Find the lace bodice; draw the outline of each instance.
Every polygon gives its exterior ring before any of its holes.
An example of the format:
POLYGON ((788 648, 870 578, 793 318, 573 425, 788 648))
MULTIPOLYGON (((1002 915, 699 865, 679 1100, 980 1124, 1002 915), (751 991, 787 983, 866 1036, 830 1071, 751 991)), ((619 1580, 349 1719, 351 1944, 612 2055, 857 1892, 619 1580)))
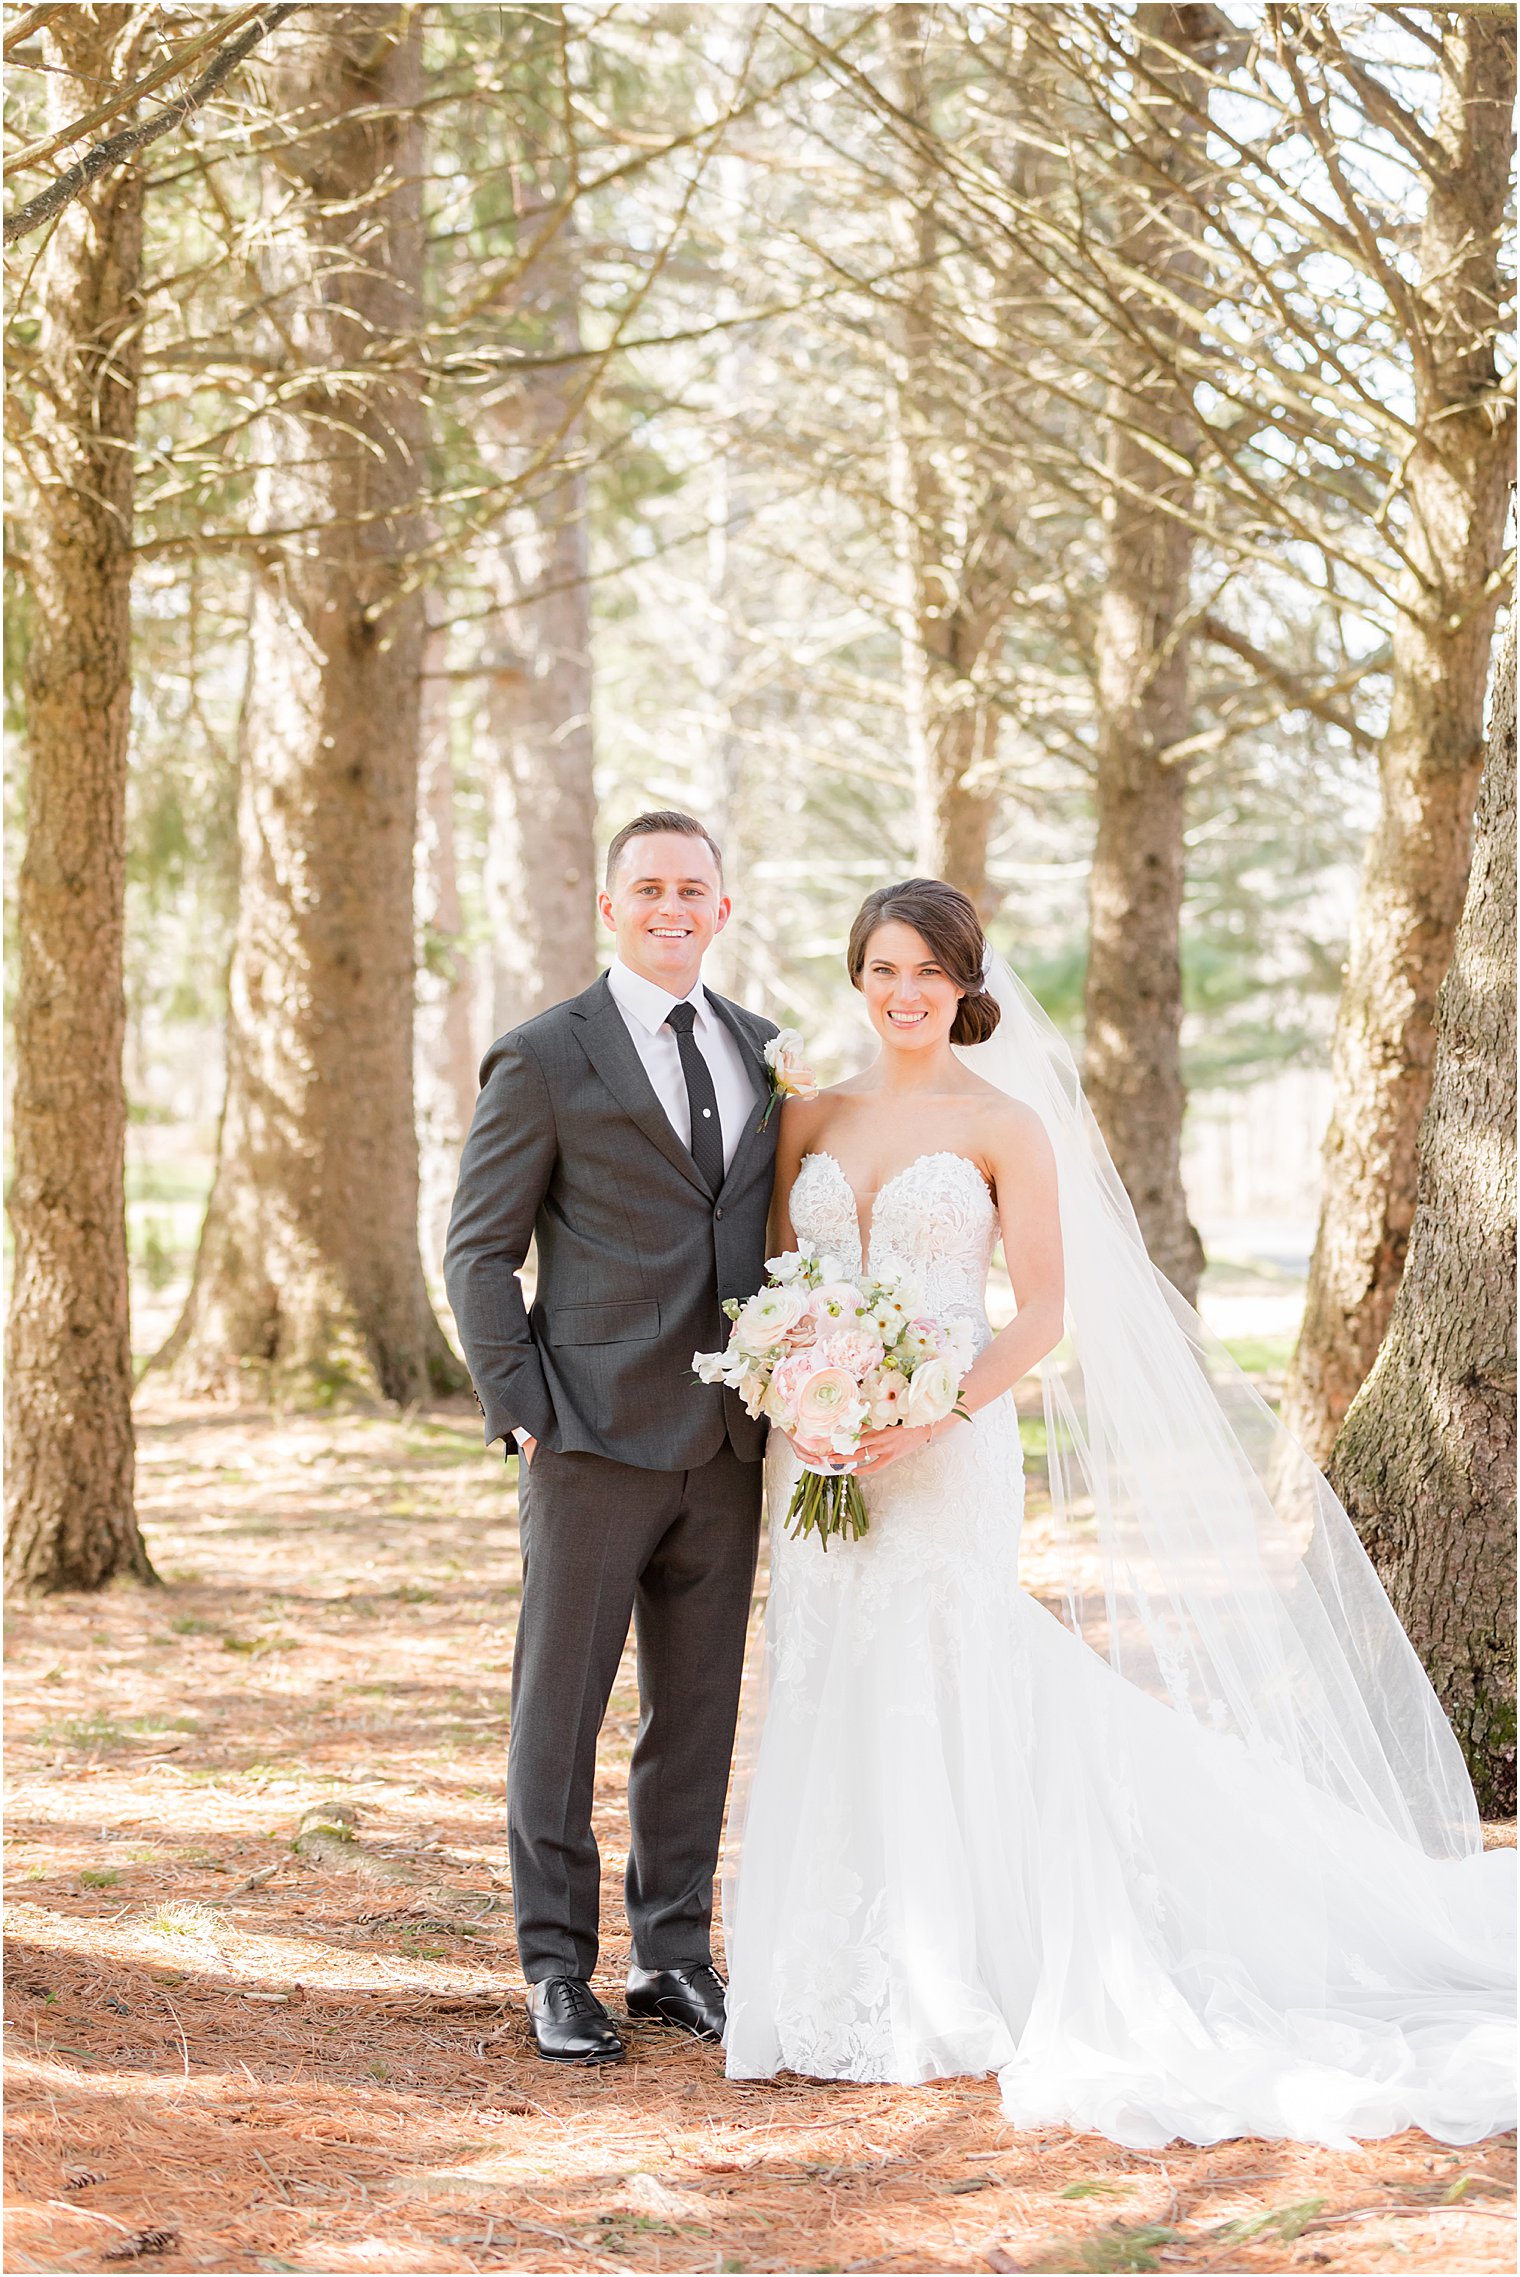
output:
POLYGON ((797 1240, 815 1251, 836 1256, 850 1273, 881 1271, 890 1259, 910 1272, 922 1288, 928 1312, 939 1317, 966 1313, 983 1322, 987 1274, 998 1231, 997 1213, 983 1176, 967 1158, 948 1150, 920 1155, 880 1188, 871 1214, 868 1261, 862 1259, 860 1223, 854 1194, 837 1159, 824 1151, 805 1155, 790 1193, 789 1210, 797 1240))

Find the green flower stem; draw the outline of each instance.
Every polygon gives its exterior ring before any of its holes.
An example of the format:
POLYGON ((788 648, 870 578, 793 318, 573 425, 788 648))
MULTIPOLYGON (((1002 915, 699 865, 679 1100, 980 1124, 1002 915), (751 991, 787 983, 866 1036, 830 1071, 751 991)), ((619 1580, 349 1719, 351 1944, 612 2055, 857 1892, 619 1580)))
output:
POLYGON ((859 1540, 867 1533, 869 1521, 861 1489, 853 1474, 823 1475, 805 1470, 798 1479, 787 1514, 786 1527, 794 1540, 815 1532, 825 1552, 830 1538, 837 1535, 859 1540))

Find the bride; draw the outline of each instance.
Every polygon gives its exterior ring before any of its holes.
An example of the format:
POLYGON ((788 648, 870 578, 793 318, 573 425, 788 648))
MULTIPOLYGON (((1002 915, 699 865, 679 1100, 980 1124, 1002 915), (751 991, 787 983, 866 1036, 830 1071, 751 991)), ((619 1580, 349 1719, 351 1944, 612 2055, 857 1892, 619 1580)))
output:
MULTIPOLYGON (((971 1316, 978 1350, 962 1391, 969 1418, 873 1433, 860 1454, 870 1531, 828 1548, 773 1525, 764 1682, 733 1814, 738 1853, 725 1895, 729 2073, 908 2082, 996 2070, 1007 2115, 1026 2126, 1062 2122, 1138 2147, 1250 2134, 1338 2144, 1415 2125, 1457 2143, 1512 2124, 1513 1857, 1483 1852, 1472 1792, 1452 1733, 1337 1500, 1195 1314, 1153 1269, 1060 1037, 986 946, 970 901, 945 884, 918 879, 872 894, 854 922, 847 958, 882 1048, 864 1075, 783 1110, 776 1185, 779 1239, 875 1272, 890 1258, 917 1277, 930 1312, 971 1316), (1042 1360, 1051 1497, 1072 1583, 1064 1623, 1017 1586, 1024 1478, 1012 1387, 1042 1360), (1000 1237, 1018 1313, 996 1336, 984 1315, 986 1272, 1000 1237)), ((798 1471, 793 1448, 773 1430, 766 1477, 770 1510, 785 1512, 798 1471)))

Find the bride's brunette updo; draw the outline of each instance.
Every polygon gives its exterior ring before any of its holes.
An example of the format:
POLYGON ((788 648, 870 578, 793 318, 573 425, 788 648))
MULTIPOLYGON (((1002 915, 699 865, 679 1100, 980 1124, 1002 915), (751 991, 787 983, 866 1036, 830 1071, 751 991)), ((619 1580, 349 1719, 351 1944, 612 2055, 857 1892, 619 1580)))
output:
POLYGON ((852 924, 847 951, 847 968, 853 985, 859 987, 871 937, 884 923, 899 922, 917 931, 955 985, 964 991, 949 1035, 951 1044, 972 1045, 988 1040, 1002 1016, 997 999, 984 987, 985 936, 971 900, 956 888, 936 879, 915 878, 879 889, 867 897, 852 924))

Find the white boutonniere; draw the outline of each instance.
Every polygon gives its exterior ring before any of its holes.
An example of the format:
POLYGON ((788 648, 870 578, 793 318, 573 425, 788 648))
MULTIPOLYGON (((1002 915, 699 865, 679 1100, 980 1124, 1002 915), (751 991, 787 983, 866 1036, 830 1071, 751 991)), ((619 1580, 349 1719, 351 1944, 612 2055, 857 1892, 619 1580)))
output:
POLYGON ((764 1045, 764 1056, 770 1087, 770 1096, 759 1126, 763 1130, 780 1102, 791 1097, 811 1099, 818 1095, 819 1086, 803 1057, 805 1043, 799 1031, 784 1027, 764 1045))

